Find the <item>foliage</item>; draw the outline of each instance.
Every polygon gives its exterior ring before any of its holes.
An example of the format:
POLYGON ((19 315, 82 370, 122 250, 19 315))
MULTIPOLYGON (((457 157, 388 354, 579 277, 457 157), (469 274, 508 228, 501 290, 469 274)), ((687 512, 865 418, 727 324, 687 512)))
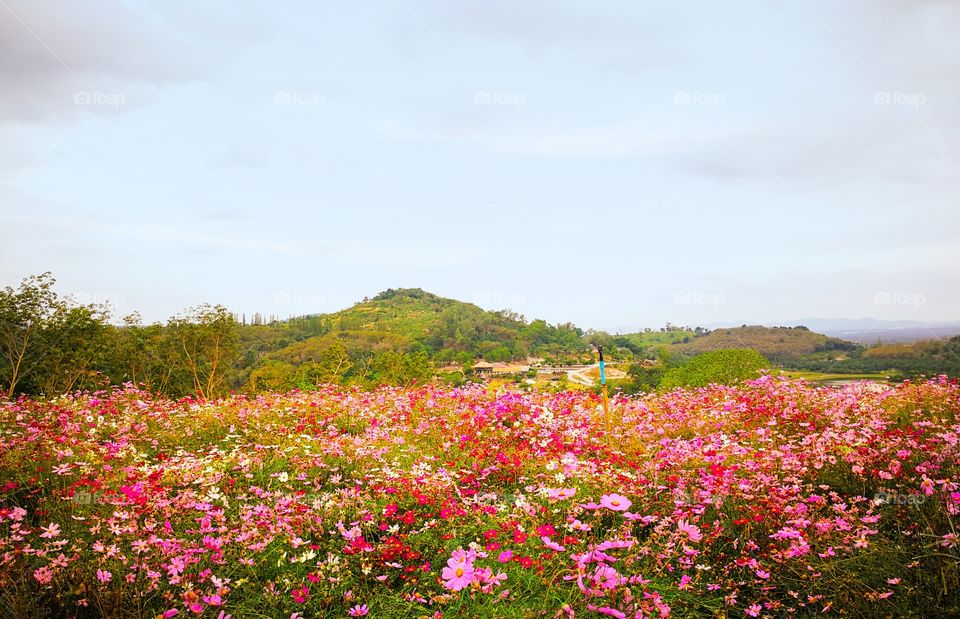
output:
POLYGON ((770 368, 770 362, 757 351, 749 349, 731 349, 712 351, 700 354, 681 366, 672 368, 665 372, 659 384, 660 388, 669 389, 679 387, 700 387, 712 384, 730 384, 743 380, 757 377, 759 370, 770 368))
POLYGON ((7 287, 0 291, 0 387, 8 398, 19 392, 58 394, 76 388, 88 388, 103 382, 97 375, 96 364, 104 354, 105 309, 95 305, 81 305, 59 298, 53 290, 55 281, 50 272, 24 279, 18 288, 7 287))
POLYGON ((896 376, 907 377, 932 376, 942 374, 954 377, 960 376, 960 335, 949 339, 922 341, 909 344, 881 344, 858 352, 847 358, 839 359, 816 357, 799 360, 795 365, 800 369, 839 373, 883 373, 896 376))
POLYGON ((214 398, 233 391, 249 392, 316 388, 333 383, 371 388, 381 384, 416 385, 435 379, 454 385, 473 377, 470 368, 478 360, 509 362, 533 356, 542 358, 547 365, 587 364, 596 362, 594 350, 603 345, 608 360, 632 367, 630 380, 622 385, 629 391, 650 391, 672 372, 671 384, 699 384, 699 379, 683 377, 683 370, 672 370, 699 352, 734 347, 757 349, 780 367, 829 373, 865 373, 907 377, 938 375, 960 376, 960 339, 867 348, 811 332, 804 327, 784 328, 745 327, 712 331, 668 325, 661 329, 614 336, 601 331, 584 331, 570 323, 552 325, 541 319, 529 321, 509 309, 493 312, 417 289, 391 289, 340 312, 278 320, 255 314, 249 324, 245 315, 239 320, 221 305, 200 305, 162 323, 144 324, 137 313, 124 318, 121 324, 111 324, 107 307, 79 304, 54 292, 54 278, 48 273, 26 278, 19 287, 0 290, 0 395, 12 397, 20 393, 53 397, 66 392, 128 382, 175 397, 200 394, 214 398), (456 364, 463 371, 435 377, 436 369, 456 364))

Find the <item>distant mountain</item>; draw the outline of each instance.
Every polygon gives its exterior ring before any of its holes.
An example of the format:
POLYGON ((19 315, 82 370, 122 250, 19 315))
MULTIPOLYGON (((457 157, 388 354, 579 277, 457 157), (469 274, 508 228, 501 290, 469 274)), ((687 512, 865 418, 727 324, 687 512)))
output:
POLYGON ((899 342, 910 342, 934 339, 947 339, 960 333, 960 322, 931 322, 908 320, 880 320, 871 318, 849 319, 835 319, 809 318, 798 321, 793 321, 792 324, 801 324, 815 331, 867 345, 876 344, 879 340, 886 343, 899 342))
MULTIPOLYGON (((764 326, 777 327, 805 326, 812 331, 866 345, 873 345, 879 342, 888 343, 906 343, 924 340, 943 340, 960 334, 960 321, 942 321, 882 320, 871 318, 848 319, 805 318, 795 320, 776 322, 764 322, 764 326)), ((712 329, 734 326, 730 323, 714 323, 705 327, 712 329)))

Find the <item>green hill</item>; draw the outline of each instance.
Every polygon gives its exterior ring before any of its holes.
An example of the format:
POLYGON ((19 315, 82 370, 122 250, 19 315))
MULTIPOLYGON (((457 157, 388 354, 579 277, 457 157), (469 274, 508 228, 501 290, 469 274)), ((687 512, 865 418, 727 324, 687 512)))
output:
MULTIPOLYGON (((755 350, 777 366, 807 368, 837 363, 861 352, 858 345, 810 331, 807 327, 779 328, 748 326, 711 331, 666 325, 662 330, 611 336, 603 332, 582 330, 571 324, 551 325, 542 320, 527 321, 523 316, 509 311, 487 311, 473 304, 442 297, 417 288, 388 290, 337 312, 293 318, 285 321, 241 326, 240 339, 244 354, 232 384, 310 384, 324 379, 369 384, 390 374, 392 382, 402 384, 447 366, 468 366, 480 359, 492 362, 542 357, 549 363, 589 362, 593 348, 602 343, 609 359, 631 362, 655 358, 674 367, 705 352, 739 349, 755 350)), ((642 371, 661 373, 666 369, 642 371)))
POLYGON ((249 325, 243 327, 245 341, 252 355, 296 364, 337 342, 353 355, 380 350, 396 350, 413 353, 424 352, 437 363, 468 362, 478 358, 495 361, 522 359, 530 355, 563 357, 589 352, 589 345, 583 338, 584 332, 571 324, 551 325, 542 320, 527 321, 520 315, 507 311, 489 312, 473 304, 446 298, 417 289, 390 289, 338 312, 297 318, 267 325, 249 325))

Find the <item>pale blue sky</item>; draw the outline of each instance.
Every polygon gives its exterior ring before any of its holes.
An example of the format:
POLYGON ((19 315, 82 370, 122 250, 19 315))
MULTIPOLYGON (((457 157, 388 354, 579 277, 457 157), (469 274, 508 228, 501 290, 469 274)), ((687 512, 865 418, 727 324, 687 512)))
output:
POLYGON ((171 0, 149 3, 0 0, 0 284, 13 284, 29 273, 53 270, 61 291, 85 300, 111 300, 121 314, 137 309, 150 321, 202 302, 220 302, 239 312, 289 314, 333 311, 388 287, 418 287, 495 309, 508 306, 526 315, 599 328, 787 320, 809 316, 942 320, 960 318, 960 220, 957 203, 960 173, 960 4, 944 1, 630 2, 450 2, 413 0, 343 3, 171 0))

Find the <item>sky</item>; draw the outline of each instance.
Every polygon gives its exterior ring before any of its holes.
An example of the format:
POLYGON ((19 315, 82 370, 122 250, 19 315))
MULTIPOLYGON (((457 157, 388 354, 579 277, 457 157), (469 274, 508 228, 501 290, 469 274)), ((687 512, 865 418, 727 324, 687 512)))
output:
POLYGON ((927 320, 960 320, 960 4, 947 0, 677 2, 542 2, 407 0, 344 3, 177 0, 142 2, 0 0, 0 285, 15 285, 26 275, 53 271, 58 291, 82 302, 110 302, 117 316, 138 310, 146 321, 162 320, 200 302, 221 303, 238 312, 289 315, 335 311, 387 288, 414 287, 495 309, 598 329, 779 321, 811 316, 927 320))

